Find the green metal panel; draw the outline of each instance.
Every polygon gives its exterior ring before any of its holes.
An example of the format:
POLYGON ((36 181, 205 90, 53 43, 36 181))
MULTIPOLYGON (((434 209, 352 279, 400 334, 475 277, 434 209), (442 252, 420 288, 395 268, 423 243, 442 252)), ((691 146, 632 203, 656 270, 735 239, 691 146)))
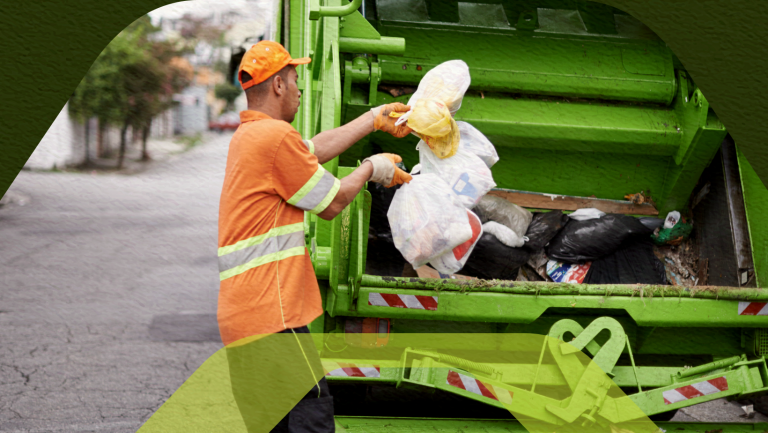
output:
POLYGON ((575 101, 521 97, 496 93, 488 93, 483 95, 471 94, 465 97, 456 118, 470 123, 489 137, 496 147, 509 147, 577 152, 584 153, 583 158, 590 158, 593 152, 610 152, 618 154, 655 155, 673 156, 679 148, 680 135, 675 127, 677 122, 673 112, 665 107, 632 105, 608 104, 585 100, 575 101))
MULTIPOLYGON (((333 261, 329 281, 331 287, 336 287, 341 284, 346 285, 348 276, 350 262, 351 236, 352 229, 351 222, 353 211, 352 206, 348 206, 331 222, 332 226, 331 233, 331 244, 333 261)), ((353 169, 348 167, 339 167, 339 177, 342 178, 351 173, 353 169)))
MULTIPOLYGON (((443 291, 439 292, 407 289, 403 290, 361 287, 355 312, 347 310, 342 302, 337 302, 331 314, 376 317, 407 318, 430 320, 482 321, 502 323, 531 323, 551 308, 572 309, 576 315, 583 309, 600 309, 606 315, 627 312, 640 326, 688 327, 766 327, 766 319, 761 316, 742 316, 738 314, 738 301, 679 298, 671 297, 644 301, 638 298, 611 296, 542 296, 484 292, 466 293, 443 291), (368 293, 407 294, 421 296, 438 296, 438 310, 434 311, 406 308, 381 307, 368 305, 368 293)), ((340 287, 340 297, 344 295, 340 287)))
POLYGON ((768 279, 768 224, 765 223, 765 219, 768 215, 768 190, 758 176, 743 154, 737 149, 738 159, 749 231, 756 276, 758 287, 765 287, 765 283, 768 279))
POLYGON ((652 102, 667 104, 671 102, 676 88, 671 52, 662 42, 643 40, 601 40, 559 35, 530 37, 512 32, 458 32, 453 29, 424 28, 418 25, 406 26, 402 24, 382 26, 379 31, 384 35, 405 38, 407 45, 404 57, 380 56, 384 80, 416 85, 428 70, 445 61, 460 58, 468 64, 472 78, 472 88, 478 90, 528 93, 532 94, 652 102))
POLYGON ((722 141, 726 134, 725 128, 710 109, 707 101, 699 89, 689 89, 687 77, 684 72, 678 71, 680 87, 674 106, 681 133, 680 145, 671 164, 665 181, 665 185, 662 195, 656 196, 658 208, 663 211, 684 209, 688 203, 688 197, 695 186, 704 169, 708 166, 720 146, 722 141))

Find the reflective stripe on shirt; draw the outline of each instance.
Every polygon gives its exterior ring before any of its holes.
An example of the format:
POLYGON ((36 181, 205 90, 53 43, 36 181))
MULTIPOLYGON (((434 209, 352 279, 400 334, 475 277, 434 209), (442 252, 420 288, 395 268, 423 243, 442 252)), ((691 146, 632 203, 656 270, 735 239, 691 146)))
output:
POLYGON ((315 214, 322 212, 331 202, 340 188, 340 181, 318 164, 318 169, 305 185, 289 199, 288 203, 295 206, 300 209, 315 214))
POLYGON ((310 153, 314 154, 315 149, 314 147, 314 143, 310 140, 304 139, 306 140, 302 140, 306 146, 307 146, 310 153))
POLYGON ((219 248, 218 253, 219 259, 220 281, 237 275, 264 264, 295 256, 304 255, 305 251, 304 226, 303 222, 275 228, 264 234, 240 241, 231 245, 219 248))

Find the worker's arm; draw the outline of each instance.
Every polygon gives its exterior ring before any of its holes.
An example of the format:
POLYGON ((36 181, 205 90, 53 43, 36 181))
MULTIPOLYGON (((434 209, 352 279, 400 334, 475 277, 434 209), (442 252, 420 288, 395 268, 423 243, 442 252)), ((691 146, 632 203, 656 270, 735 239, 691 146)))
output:
POLYGON ((374 125, 373 117, 370 112, 366 112, 347 124, 334 129, 322 132, 315 136, 311 140, 314 145, 314 153, 321 164, 331 160, 346 150, 358 141, 375 130, 374 125))
POLYGON ((411 129, 405 124, 394 126, 398 118, 389 116, 392 111, 406 113, 411 107, 398 103, 394 103, 377 107, 363 114, 351 122, 338 128, 322 132, 311 139, 314 146, 314 153, 321 164, 331 160, 342 153, 365 136, 376 130, 381 130, 400 138, 410 133, 411 129))
POLYGON ((277 148, 272 165, 271 180, 276 193, 290 205, 319 216, 325 219, 332 219, 342 211, 369 180, 389 187, 411 181, 411 176, 395 166, 403 159, 395 154, 378 154, 365 159, 360 167, 340 181, 319 164, 317 158, 308 151, 298 132, 292 129, 286 135, 277 148))
POLYGON ((325 210, 318 214, 319 217, 326 220, 331 220, 353 201, 364 185, 370 178, 373 172, 373 166, 370 161, 366 161, 358 167, 350 174, 340 180, 340 187, 335 197, 325 210))
POLYGON ((347 206, 351 203, 367 181, 377 182, 387 187, 409 182, 412 178, 409 174, 398 168, 395 164, 403 160, 400 156, 392 154, 379 154, 365 159, 362 164, 349 175, 341 179, 339 189, 331 203, 321 212, 317 214, 322 219, 331 220, 336 216, 347 206))

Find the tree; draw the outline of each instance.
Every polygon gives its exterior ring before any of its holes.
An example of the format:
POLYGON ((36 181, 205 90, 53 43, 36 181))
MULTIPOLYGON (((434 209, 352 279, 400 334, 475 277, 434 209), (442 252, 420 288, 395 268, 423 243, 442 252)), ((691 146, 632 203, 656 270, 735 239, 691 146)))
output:
POLYGON ((147 149, 147 141, 153 119, 167 110, 174 104, 173 95, 191 84, 194 75, 194 71, 191 65, 184 58, 177 56, 177 52, 170 43, 156 42, 152 46, 152 58, 158 60, 155 64, 147 66, 147 70, 157 78, 150 78, 151 87, 157 89, 157 93, 148 93, 145 87, 144 92, 144 100, 146 104, 140 112, 138 124, 142 131, 142 155, 141 159, 145 161, 150 159, 147 149), (155 83, 153 79, 160 79, 159 83, 155 83), (154 86, 159 85, 159 90, 154 86))
POLYGON ((72 96, 70 110, 78 119, 86 119, 94 116, 98 117, 100 130, 104 125, 111 124, 121 127, 118 168, 122 168, 126 147, 126 135, 129 127, 142 131, 142 159, 149 159, 146 144, 153 117, 165 110, 172 104, 172 96, 191 82, 191 71, 179 66, 178 52, 170 43, 154 40, 151 36, 157 30, 146 15, 127 27, 102 51, 72 96))
POLYGON ((96 114, 96 108, 93 104, 95 100, 93 93, 94 90, 91 82, 93 78, 90 74, 86 74, 81 83, 70 98, 69 105, 69 111, 71 116, 77 120, 84 122, 85 128, 85 151, 84 166, 90 165, 90 119, 96 114))
POLYGON ((226 105, 223 111, 232 111, 234 108, 234 102, 243 92, 241 88, 232 84, 227 81, 217 84, 214 89, 216 97, 225 101, 226 105))
POLYGON ((110 124, 121 125, 128 106, 128 95, 122 81, 124 71, 127 66, 140 61, 144 55, 139 46, 135 43, 133 35, 129 32, 123 31, 102 51, 83 79, 73 95, 74 103, 70 105, 80 119, 95 116, 99 119, 99 140, 101 140, 103 129, 110 124))
POLYGON ((225 32, 230 26, 212 25, 208 19, 194 16, 190 14, 186 14, 181 18, 180 41, 184 53, 193 54, 197 60, 196 64, 202 64, 213 66, 219 60, 222 48, 226 46, 226 42, 224 38, 225 32))

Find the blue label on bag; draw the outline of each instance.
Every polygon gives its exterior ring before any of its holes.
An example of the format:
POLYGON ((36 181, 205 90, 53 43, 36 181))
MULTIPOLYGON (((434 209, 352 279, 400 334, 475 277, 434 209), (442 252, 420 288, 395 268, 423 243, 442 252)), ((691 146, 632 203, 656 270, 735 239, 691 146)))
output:
POLYGON ((472 197, 477 197, 478 193, 477 189, 470 183, 469 174, 465 172, 460 175, 458 180, 454 184, 452 187, 453 191, 458 195, 462 195, 472 197))
POLYGON ((546 268, 546 272, 554 282, 571 283, 582 283, 591 265, 591 261, 583 264, 568 264, 560 262, 551 259, 547 264, 546 268))

